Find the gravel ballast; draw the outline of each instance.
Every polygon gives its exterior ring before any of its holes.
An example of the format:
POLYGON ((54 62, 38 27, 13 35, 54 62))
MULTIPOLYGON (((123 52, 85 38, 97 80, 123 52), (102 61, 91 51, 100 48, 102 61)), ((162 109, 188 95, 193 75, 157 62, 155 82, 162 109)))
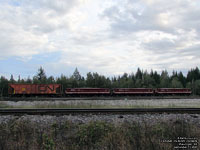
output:
POLYGON ((183 120, 190 123, 200 126, 200 114, 153 114, 127 115, 119 115, 121 114, 113 115, 98 115, 88 114, 86 115, 70 115, 56 116, 52 116, 44 115, 46 116, 34 115, 14 116, 10 115, 4 116, 0 116, 0 124, 5 124, 12 120, 16 120, 27 121, 34 123, 34 124, 43 125, 44 127, 53 123, 57 123, 62 124, 63 122, 70 121, 76 124, 84 124, 93 121, 102 121, 115 124, 118 124, 126 122, 146 122, 149 124, 153 124, 151 125, 161 122, 168 122, 178 120, 183 120))

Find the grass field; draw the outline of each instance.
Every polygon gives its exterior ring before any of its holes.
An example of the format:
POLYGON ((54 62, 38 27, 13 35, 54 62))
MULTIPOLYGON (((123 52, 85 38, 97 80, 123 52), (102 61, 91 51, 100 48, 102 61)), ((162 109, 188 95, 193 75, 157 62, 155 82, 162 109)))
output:
POLYGON ((129 100, 123 99, 125 100, 80 100, 72 101, 74 100, 68 101, 35 101, 31 102, 29 101, 20 101, 16 102, 6 101, 1 101, 0 104, 0 108, 165 108, 185 107, 192 108, 190 107, 200 108, 200 99, 162 99, 142 100, 129 100))

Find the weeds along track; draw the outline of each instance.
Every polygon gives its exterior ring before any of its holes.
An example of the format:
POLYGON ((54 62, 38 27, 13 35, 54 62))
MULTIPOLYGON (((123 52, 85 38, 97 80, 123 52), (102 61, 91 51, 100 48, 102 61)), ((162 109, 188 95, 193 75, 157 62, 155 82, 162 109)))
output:
POLYGON ((200 114, 200 108, 144 108, 146 109, 141 108, 129 109, 125 109, 119 108, 121 109, 114 108, 116 109, 0 109, 0 115, 58 115, 77 114, 118 114, 158 114, 165 113, 172 114, 176 113, 181 114, 185 113, 190 114, 200 114))

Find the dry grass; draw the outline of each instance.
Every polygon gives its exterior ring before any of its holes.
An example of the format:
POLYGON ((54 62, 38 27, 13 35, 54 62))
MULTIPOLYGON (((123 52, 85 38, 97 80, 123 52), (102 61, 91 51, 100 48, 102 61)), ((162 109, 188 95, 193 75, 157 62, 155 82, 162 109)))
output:
POLYGON ((46 125, 41 128, 40 125, 32 123, 28 121, 17 120, 13 120, 5 124, 0 124, 0 150, 14 150, 18 149, 23 150, 64 150, 78 150, 82 149, 89 150, 93 149, 100 150, 102 149, 107 150, 131 150, 135 149, 142 150, 171 150, 177 144, 171 143, 163 143, 159 141, 162 139, 176 139, 179 137, 194 137, 198 139, 200 138, 200 127, 187 123, 182 120, 178 120, 169 123, 165 122, 158 123, 152 126, 145 122, 140 123, 136 122, 130 123, 125 123, 117 125, 100 121, 96 122, 90 122, 86 124, 75 124, 67 120, 64 124, 55 123, 46 125))

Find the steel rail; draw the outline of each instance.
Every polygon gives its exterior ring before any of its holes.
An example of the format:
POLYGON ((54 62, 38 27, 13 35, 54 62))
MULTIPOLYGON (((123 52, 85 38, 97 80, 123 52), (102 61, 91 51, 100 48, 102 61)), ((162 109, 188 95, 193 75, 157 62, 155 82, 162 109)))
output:
POLYGON ((200 114, 200 108, 134 108, 124 109, 120 108, 120 109, 115 108, 111 109, 80 109, 76 108, 70 109, 41 109, 43 108, 37 109, 14 109, 16 108, 9 109, 3 108, 5 109, 0 109, 0 115, 22 115, 26 114, 31 115, 54 115, 73 114, 109 114, 107 113, 115 114, 146 114, 151 113, 149 114, 156 113, 178 113, 182 114, 183 113, 196 114, 200 114))
POLYGON ((115 97, 109 96, 101 96, 97 97, 93 96, 89 97, 84 96, 86 97, 4 97, 0 98, 0 102, 3 101, 16 101, 14 102, 21 101, 59 101, 57 100, 62 101, 79 100, 126 100, 138 100, 143 99, 147 100, 158 99, 200 99, 200 97, 198 96, 113 96, 115 97))

